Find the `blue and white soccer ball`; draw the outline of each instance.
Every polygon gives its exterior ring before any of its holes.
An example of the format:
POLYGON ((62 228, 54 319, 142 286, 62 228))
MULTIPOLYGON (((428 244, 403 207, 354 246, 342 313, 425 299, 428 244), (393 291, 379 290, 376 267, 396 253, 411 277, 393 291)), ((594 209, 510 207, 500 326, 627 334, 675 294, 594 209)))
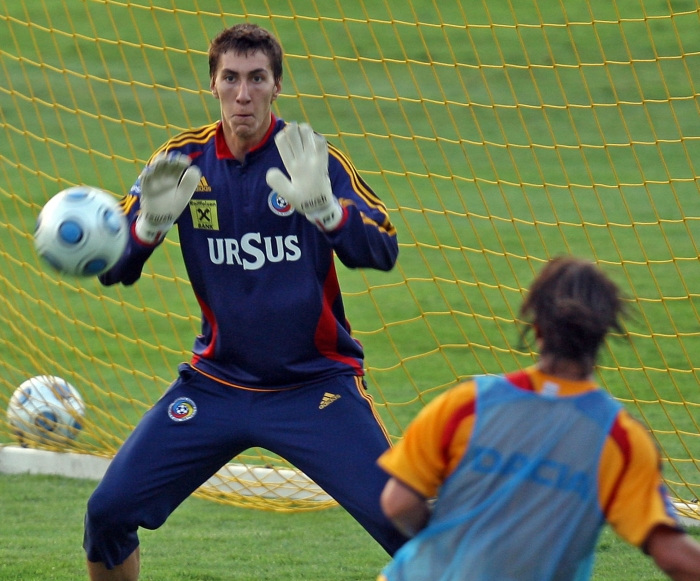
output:
POLYGON ((103 190, 89 186, 75 186, 62 191, 51 198, 42 209, 37 219, 34 235, 35 248, 39 256, 58 272, 72 276, 87 277, 97 276, 110 269, 120 258, 127 244, 129 233, 128 223, 115 198, 103 190))
POLYGON ((49 442, 58 442, 75 439, 81 430, 86 407, 83 399, 75 387, 60 377, 44 375, 39 375, 24 381, 15 391, 10 399, 7 411, 7 420, 21 443, 25 445, 28 441, 49 442))

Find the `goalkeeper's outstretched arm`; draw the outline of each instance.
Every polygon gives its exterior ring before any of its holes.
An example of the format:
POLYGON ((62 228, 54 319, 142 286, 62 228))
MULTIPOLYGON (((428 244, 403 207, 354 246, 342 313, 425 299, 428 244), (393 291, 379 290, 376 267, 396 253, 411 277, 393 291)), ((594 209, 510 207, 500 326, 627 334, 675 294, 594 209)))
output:
POLYGON ((278 167, 269 168, 266 177, 268 185, 279 194, 298 212, 302 214, 326 236, 338 257, 345 266, 352 268, 372 268, 389 271, 394 265, 398 254, 398 244, 395 230, 390 220, 386 207, 360 176, 350 160, 336 148, 329 146, 324 137, 314 132, 310 125, 291 122, 274 137, 286 174, 278 167))
POLYGON ((201 173, 198 167, 192 165, 188 156, 175 152, 159 154, 145 168, 127 196, 120 202, 129 222, 131 235, 123 255, 114 267, 99 277, 100 282, 105 285, 120 283, 127 285, 133 284, 140 278, 143 266, 155 249, 163 240, 189 202, 201 177, 201 173))

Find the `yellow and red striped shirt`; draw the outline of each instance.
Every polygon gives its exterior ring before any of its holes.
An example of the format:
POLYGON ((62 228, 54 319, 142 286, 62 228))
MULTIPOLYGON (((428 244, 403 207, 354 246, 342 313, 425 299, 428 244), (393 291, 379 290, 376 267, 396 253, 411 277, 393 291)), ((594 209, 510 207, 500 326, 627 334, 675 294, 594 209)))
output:
MULTIPOLYGON (((598 496, 601 509, 607 521, 622 538, 636 546, 643 546, 648 535, 655 526, 662 524, 677 528, 678 522, 667 497, 663 483, 659 453, 646 428, 623 409, 618 415, 603 447, 598 474, 598 496)), ((426 498, 435 497, 441 485, 457 466, 468 448, 476 417, 476 385, 471 379, 440 395, 423 409, 407 429, 403 439, 379 458, 379 465, 391 475, 426 498)), ((545 384, 550 391, 554 385, 558 397, 575 396, 598 388, 594 381, 569 381, 544 374, 532 366, 525 371, 506 375, 510 381, 521 388, 541 392, 545 384)))

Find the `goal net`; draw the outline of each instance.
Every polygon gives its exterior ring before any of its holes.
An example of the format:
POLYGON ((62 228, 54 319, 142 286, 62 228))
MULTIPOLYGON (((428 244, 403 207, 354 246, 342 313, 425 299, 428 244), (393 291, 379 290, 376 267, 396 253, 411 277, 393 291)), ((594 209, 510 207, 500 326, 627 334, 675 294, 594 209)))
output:
MULTIPOLYGON (((349 319, 365 349, 369 389, 392 437, 398 440, 410 419, 432 397, 473 374, 502 372, 532 364, 535 355, 518 337, 517 313, 524 291, 547 258, 569 252, 595 261, 625 289, 634 316, 627 323, 629 340, 613 337, 602 356, 598 376, 603 386, 649 426, 663 455, 668 485, 677 501, 693 505, 700 489, 700 386, 700 295, 698 166, 700 162, 700 22, 696 3, 662 3, 645 0, 509 0, 461 2, 455 0, 299 1, 135 0, 33 1, 1 0, 0 15, 0 405, 26 378, 41 374, 61 376, 77 387, 89 406, 82 435, 60 449, 109 457, 172 380, 178 363, 188 359, 201 316, 183 269, 175 231, 150 259, 140 282, 132 287, 101 287, 96 280, 62 278, 47 270, 33 252, 32 235, 38 210, 55 192, 75 184, 97 185, 120 198, 128 189, 152 152, 173 134, 218 119, 218 106, 209 93, 206 54, 209 40, 223 28, 244 20, 258 23, 276 33, 286 51, 283 92, 274 109, 282 118, 308 122, 348 155, 389 208, 400 240, 400 260, 391 273, 338 269, 349 319)), ((287 510, 323 508, 333 503, 283 460, 260 448, 239 456, 198 494, 223 502, 287 510)), ((0 442, 13 442, 11 428, 0 420, 0 442)))

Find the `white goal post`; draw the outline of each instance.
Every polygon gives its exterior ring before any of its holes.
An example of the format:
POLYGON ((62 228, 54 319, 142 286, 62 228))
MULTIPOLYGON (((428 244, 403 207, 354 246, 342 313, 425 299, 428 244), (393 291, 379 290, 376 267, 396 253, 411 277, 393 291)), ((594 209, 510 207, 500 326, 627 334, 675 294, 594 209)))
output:
MULTIPOLYGON (((331 497, 302 472, 288 469, 275 469, 231 463, 226 465, 202 486, 202 491, 217 492, 234 492, 244 496, 253 496, 278 499, 298 500, 331 501, 331 497)), ((0 473, 11 474, 32 474, 55 475, 74 478, 101 480, 110 462, 109 458, 69 452, 57 452, 33 449, 12 445, 0 446, 0 473)))
MULTIPOLYGON (((300 471, 251 467, 232 463, 225 466, 202 486, 203 490, 233 492, 246 496, 296 500, 307 499, 319 501, 333 500, 310 479, 300 471)), ((74 478, 101 480, 111 459, 84 454, 57 452, 25 448, 13 445, 0 446, 0 474, 32 474, 55 475, 74 478)), ((700 521, 684 514, 698 514, 700 508, 697 503, 685 503, 675 502, 674 506, 683 525, 687 527, 700 527, 700 521)))

